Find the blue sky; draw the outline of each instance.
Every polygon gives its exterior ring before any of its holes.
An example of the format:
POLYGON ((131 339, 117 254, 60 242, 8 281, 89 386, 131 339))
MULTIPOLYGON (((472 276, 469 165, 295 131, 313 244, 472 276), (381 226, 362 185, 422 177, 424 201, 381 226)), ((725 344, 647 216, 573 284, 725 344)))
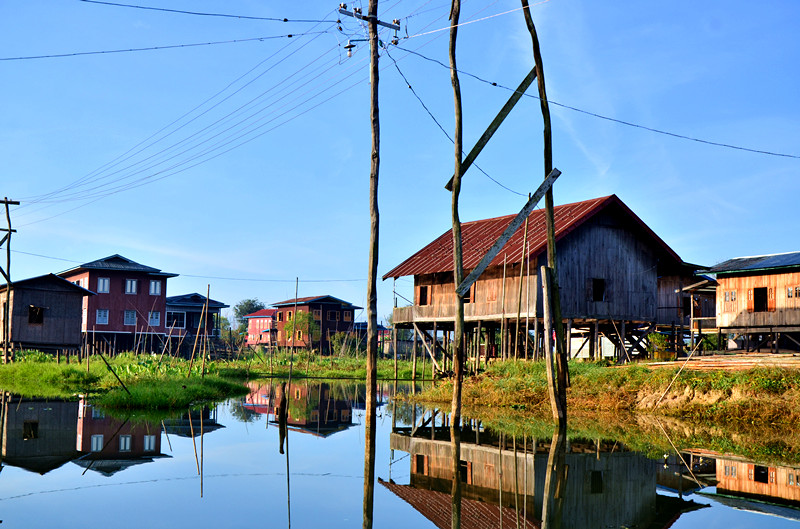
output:
MULTIPOLYGON (((0 55, 2 59, 233 41, 237 42, 146 51, 0 61, 0 170, 1 194, 24 203, 11 211, 14 226, 12 278, 31 277, 116 253, 181 276, 169 281, 168 296, 211 289, 211 297, 231 304, 250 296, 271 304, 294 296, 294 277, 300 277, 300 296, 330 294, 365 307, 367 278, 369 142, 368 50, 362 41, 347 59, 343 47, 349 39, 366 38, 362 26, 347 18, 337 30, 336 2, 156 0, 137 5, 201 12, 291 19, 287 22, 182 14, 69 0, 0 3, 0 55)), ((795 2, 603 2, 552 0, 533 4, 550 101, 622 121, 713 142, 795 156, 774 156, 696 142, 621 124, 552 105, 554 163, 563 173, 554 190, 557 204, 616 193, 686 261, 710 265, 732 257, 799 250, 796 233, 800 159, 800 88, 796 65, 800 63, 800 5, 795 2)), ((381 1, 380 19, 401 19, 401 41, 381 56, 380 275, 450 228, 450 196, 443 187, 453 170, 453 146, 405 84, 392 59, 445 131, 453 135, 453 104, 448 70, 407 50, 447 63, 447 0, 381 1)), ((467 0, 463 9, 458 51, 464 104, 465 144, 469 149, 506 99, 534 63, 518 2, 467 0), (496 87, 468 76, 467 72, 501 86, 496 87)), ((460 201, 463 222, 517 212, 543 177, 541 116, 537 99, 524 98, 476 162, 499 185, 473 167, 465 177, 460 201)), ((379 320, 392 312, 392 280, 379 284, 379 320)), ((411 299, 412 281, 399 279, 396 291, 411 299)))

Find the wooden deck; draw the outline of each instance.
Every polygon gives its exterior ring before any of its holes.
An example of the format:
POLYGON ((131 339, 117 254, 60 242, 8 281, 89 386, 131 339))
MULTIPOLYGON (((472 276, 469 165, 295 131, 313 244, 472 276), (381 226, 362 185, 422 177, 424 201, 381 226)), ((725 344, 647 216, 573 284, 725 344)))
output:
MULTIPOLYGON (((800 353, 779 353, 775 354, 763 353, 744 353, 742 354, 733 354, 702 356, 696 356, 689 359, 686 369, 703 370, 744 370, 761 367, 766 368, 777 368, 800 369, 800 353)), ((660 362, 655 362, 644 364, 648 367, 656 368, 681 366, 687 360, 683 358, 676 361, 660 362)))

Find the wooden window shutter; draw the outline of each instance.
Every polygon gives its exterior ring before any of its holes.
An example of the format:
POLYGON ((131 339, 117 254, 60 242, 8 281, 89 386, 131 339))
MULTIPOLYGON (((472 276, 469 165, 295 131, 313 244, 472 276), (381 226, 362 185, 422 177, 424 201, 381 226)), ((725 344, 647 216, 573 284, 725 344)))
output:
POLYGON ((752 288, 747 290, 747 311, 750 312, 754 312, 754 299, 753 290, 752 288))
POLYGON ((768 290, 768 297, 767 310, 770 312, 774 312, 776 309, 776 301, 775 288, 771 286, 768 290))

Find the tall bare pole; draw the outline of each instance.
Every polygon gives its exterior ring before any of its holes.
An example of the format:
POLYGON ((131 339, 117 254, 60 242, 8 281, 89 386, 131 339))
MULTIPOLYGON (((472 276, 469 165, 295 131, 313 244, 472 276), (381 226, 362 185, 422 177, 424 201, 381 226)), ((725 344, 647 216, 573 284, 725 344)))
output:
MULTIPOLYGON (((556 332, 557 396, 566 413, 566 388, 568 384, 568 370, 566 358, 564 328, 561 313, 560 295, 557 277, 553 194, 551 186, 545 196, 546 229, 547 233, 547 257, 548 267, 551 271, 552 288, 550 294, 554 327, 556 332)), ((531 15, 528 0, 521 0, 525 21, 531 37, 534 57, 537 73, 537 80, 541 110, 543 118, 544 156, 544 176, 547 177, 553 169, 551 124, 549 108, 546 92, 543 65, 537 32, 531 15)))
POLYGON ((378 338, 377 333, 377 274, 379 239, 379 223, 378 194, 380 138, 378 91, 379 77, 378 0, 369 0, 367 21, 370 49, 370 111, 372 142, 369 185, 370 238, 367 295, 367 326, 366 413, 364 479, 363 529, 371 529, 373 524, 375 468, 377 365, 378 338))
POLYGON ((19 201, 14 201, 4 197, 2 203, 4 203, 7 222, 7 229, 0 229, 0 231, 6 231, 5 235, 0 241, 0 245, 6 243, 6 267, 4 271, 0 266, 0 272, 6 281, 7 284, 3 315, 3 364, 9 363, 9 346, 11 327, 11 316, 10 312, 11 306, 10 302, 13 288, 10 269, 11 261, 11 235, 16 231, 12 229, 9 206, 12 205, 19 205, 19 201))
MULTIPOLYGON (((452 0, 450 16, 451 23, 449 45, 449 55, 451 79, 454 94, 455 122, 454 142, 455 160, 451 200, 454 261, 454 288, 463 282, 463 267, 461 229, 458 206, 462 172, 463 134, 461 93, 456 61, 456 45, 460 11, 460 0, 452 0)), ((450 427, 453 477, 452 492, 451 527, 455 529, 459 528, 461 523, 460 439, 461 400, 464 364, 464 298, 455 292, 456 312, 454 326, 453 353, 453 386, 451 420, 450 427)))

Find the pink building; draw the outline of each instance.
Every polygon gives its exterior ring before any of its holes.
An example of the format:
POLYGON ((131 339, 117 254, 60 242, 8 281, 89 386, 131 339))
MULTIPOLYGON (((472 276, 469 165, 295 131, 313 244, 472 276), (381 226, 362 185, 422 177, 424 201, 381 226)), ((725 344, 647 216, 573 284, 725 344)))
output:
POLYGON ((247 333, 246 344, 250 346, 262 345, 269 346, 276 344, 277 332, 276 321, 277 309, 263 309, 242 317, 247 320, 247 333))

